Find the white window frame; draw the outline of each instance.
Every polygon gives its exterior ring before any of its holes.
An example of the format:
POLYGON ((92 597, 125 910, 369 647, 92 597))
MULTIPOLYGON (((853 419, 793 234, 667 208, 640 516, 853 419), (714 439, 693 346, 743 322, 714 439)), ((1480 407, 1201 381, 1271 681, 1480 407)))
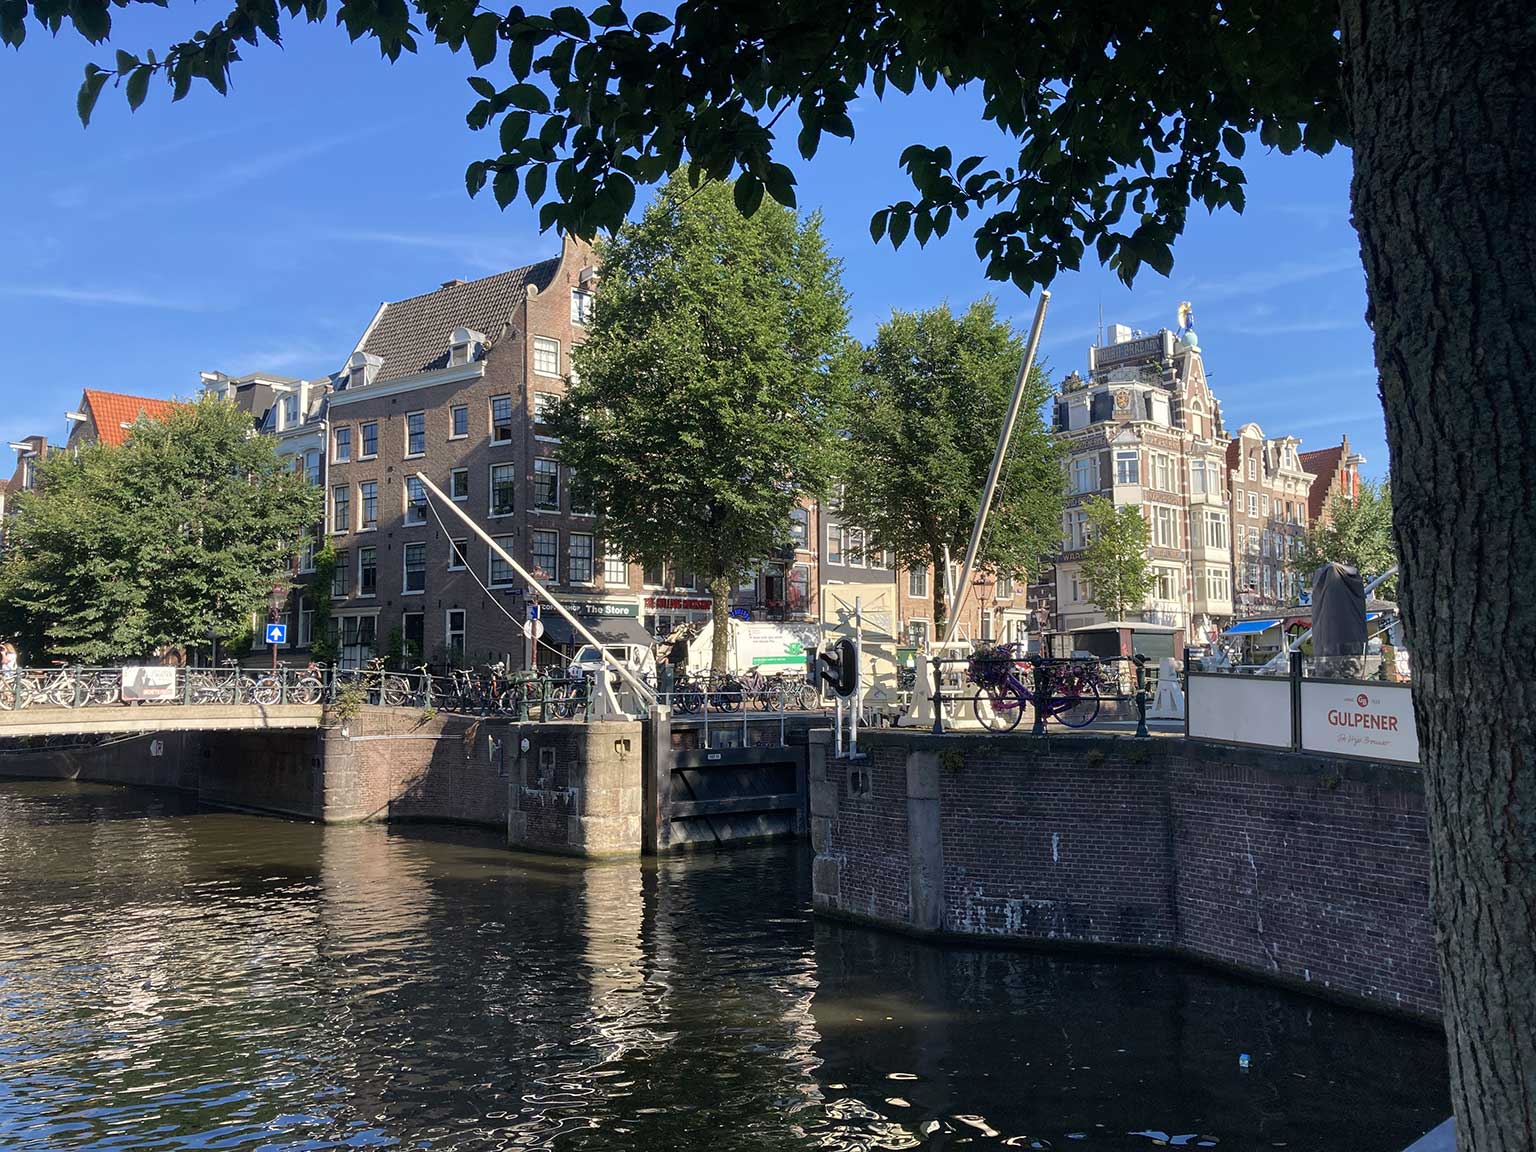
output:
POLYGON ((533 421, 535 428, 535 440, 546 443, 560 443, 559 437, 538 432, 537 429, 544 426, 545 422, 541 416, 541 410, 549 405, 558 401, 559 394, 552 391, 537 390, 532 392, 533 421))
POLYGON ((1085 494, 1098 491, 1097 456, 1083 456, 1072 461, 1072 482, 1074 494, 1085 494))
POLYGON ((352 517, 351 484, 332 486, 332 497, 329 508, 332 534, 346 534, 352 529, 352 517), (337 525, 338 518, 335 497, 337 492, 345 493, 345 523, 337 525))
POLYGON ((426 580, 428 564, 427 553, 427 544, 423 541, 411 541, 404 544, 402 548, 402 597, 424 595, 426 591, 426 580), (420 549, 422 587, 418 589, 410 589, 408 585, 410 568, 409 559, 412 549, 420 549))
POLYGON ((1140 486, 1140 450, 1117 449, 1114 454, 1115 481, 1117 485, 1140 486))
POLYGON ((595 298, 595 294, 578 287, 571 290, 570 322, 574 325, 585 327, 590 324, 592 309, 595 298))
POLYGON ((452 405, 449 410, 449 434, 447 438, 450 441, 468 439, 469 415, 469 405, 452 405), (455 433, 453 429, 460 414, 462 413, 464 429, 463 433, 455 433))
POLYGON ((404 434, 404 450, 403 459, 417 459, 426 455, 427 432, 426 427, 426 410, 418 410, 405 413, 403 422, 404 434), (421 451, 411 451, 411 421, 413 417, 420 417, 421 423, 421 451))
POLYGON ((469 498, 469 468, 455 468, 450 470, 450 485, 449 489, 450 499, 454 502, 467 502, 469 498), (464 479, 464 492, 462 496, 455 493, 456 478, 462 476, 464 479))
POLYGON ((553 584, 559 584, 560 532, 556 529, 535 529, 529 535, 529 562, 531 566, 544 569, 546 581, 553 584), (548 568, 542 564, 536 545, 540 537, 554 536, 554 547, 551 555, 553 559, 553 568, 548 568))
POLYGON ((357 564, 355 586, 357 590, 356 596, 361 599, 369 599, 376 598, 378 593, 378 547, 375 545, 358 547, 356 560, 357 564), (364 591, 363 572, 363 556, 365 552, 373 552, 373 564, 374 581, 372 591, 364 591))
POLYGON ((865 558, 866 534, 862 528, 850 527, 844 529, 844 563, 850 566, 863 568, 867 566, 865 558))
POLYGON ((447 608, 445 612, 445 634, 444 647, 450 654, 451 659, 454 646, 453 641, 456 634, 459 638, 460 655, 467 663, 467 610, 462 608, 447 608), (453 626, 453 619, 456 613, 459 617, 459 628, 455 630, 453 626))
POLYGON ((450 538, 446 571, 463 571, 469 568, 467 552, 468 538, 450 538))
POLYGON ((353 425, 345 424, 332 428, 332 459, 334 463, 344 464, 352 462, 353 438, 353 425), (346 433, 346 451, 342 452, 340 438, 342 433, 346 433))
POLYGON ((331 600, 347 599, 351 592, 351 560, 350 549, 338 549, 337 554, 337 563, 332 573, 331 586, 331 600), (340 591, 337 590, 338 577, 340 581, 340 591))
POLYGON ((927 600, 930 596, 929 583, 929 574, 926 567, 916 567, 908 570, 908 594, 910 598, 927 600))
POLYGON ((535 457, 533 461, 533 483, 532 506, 535 511, 559 513, 561 505, 561 479, 558 461, 549 457, 535 457), (542 502, 540 492, 544 477, 553 476, 553 504, 542 502))
POLYGON ((377 530, 378 518, 378 480, 362 480, 357 483, 358 532, 372 532, 377 530), (364 485, 372 485, 374 492, 373 497, 374 519, 372 524, 367 523, 366 516, 367 498, 364 494, 364 485))
POLYGON ((401 487, 403 498, 402 522, 404 526, 422 526, 427 524, 429 516, 427 505, 428 494, 425 485, 414 476, 405 476, 401 487), (418 506, 411 498, 412 485, 419 486, 423 500, 418 506), (413 511, 418 518, 413 519, 413 511))
POLYGON ((492 445, 506 445, 512 443, 515 435, 514 423, 515 411, 512 394, 508 393, 493 395, 488 398, 489 440, 492 445), (505 400, 507 407, 506 437, 497 437, 496 405, 498 400, 505 400))
POLYGON ((488 518, 503 518, 515 515, 517 502, 515 492, 517 480, 516 468, 515 464, 505 462, 488 465, 488 481, 489 485, 488 500, 488 518), (512 471, 512 480, 511 484, 513 495, 511 508, 503 512, 496 512, 495 505, 497 488, 496 477, 497 468, 506 468, 512 471))
POLYGON ((358 461, 374 460, 378 457, 379 437, 379 421, 373 420, 359 422, 358 444, 358 461), (367 439, 362 431, 371 426, 374 431, 373 439, 374 451, 370 453, 363 450, 367 439))
POLYGON ((561 343, 557 338, 535 335, 530 342, 530 355, 534 374, 546 377, 561 378, 561 343), (540 366, 541 353, 546 355, 551 352, 550 345, 553 345, 554 372, 540 366))
MULTIPOLYGON (((514 587, 518 578, 514 568, 502 560, 494 548, 488 548, 487 586, 493 589, 514 587), (505 565, 507 573, 505 580, 497 580, 496 575, 496 567, 499 563, 505 565)), ((516 541, 514 536, 493 536, 492 541, 511 555, 515 552, 516 541)))
POLYGON ((566 532, 566 561, 569 584, 595 585, 597 576, 597 544, 595 535, 589 532, 566 532), (588 565, 588 575, 586 579, 578 579, 575 575, 575 567, 574 560, 578 559, 575 549, 577 539, 586 539, 588 547, 587 554, 579 559, 585 559, 588 565))
POLYGON ((616 551, 610 546, 605 546, 603 560, 603 582, 606 587, 629 587, 629 564, 621 552, 616 551), (612 574, 616 565, 622 576, 615 578, 612 574))

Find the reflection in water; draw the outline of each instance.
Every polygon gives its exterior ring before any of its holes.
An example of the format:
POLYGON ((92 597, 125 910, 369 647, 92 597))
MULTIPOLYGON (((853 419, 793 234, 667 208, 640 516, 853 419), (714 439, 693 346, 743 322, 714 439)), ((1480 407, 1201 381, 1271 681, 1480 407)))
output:
POLYGON ((478 833, 332 828, 196 810, 174 797, 53 783, 0 785, 0 1146, 16 1149, 354 1148, 855 1149, 926 1147, 1400 1149, 1448 1111, 1440 1040, 1418 1029, 1169 963, 935 948, 900 937, 811 921, 804 852, 782 848, 646 866, 512 856, 478 833))

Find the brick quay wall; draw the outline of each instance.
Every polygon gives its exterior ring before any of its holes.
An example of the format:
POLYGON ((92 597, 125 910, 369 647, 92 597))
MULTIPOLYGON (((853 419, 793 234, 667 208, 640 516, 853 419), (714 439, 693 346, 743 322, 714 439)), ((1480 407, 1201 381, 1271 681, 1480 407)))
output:
POLYGON ((1165 739, 1075 736, 1046 737, 873 731, 860 736, 865 761, 835 760, 823 742, 812 751, 810 781, 816 911, 922 934, 1040 945, 1097 946, 1169 952, 1422 1019, 1439 1020, 1440 1002, 1428 893, 1429 849, 1421 777, 1415 768, 1165 739))

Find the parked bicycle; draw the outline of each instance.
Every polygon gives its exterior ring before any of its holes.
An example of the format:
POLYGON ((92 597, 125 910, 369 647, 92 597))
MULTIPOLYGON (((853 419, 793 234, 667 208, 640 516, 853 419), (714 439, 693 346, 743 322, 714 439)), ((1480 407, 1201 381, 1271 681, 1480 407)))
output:
POLYGON ((1010 643, 972 656, 967 669, 967 680, 979 686, 973 698, 973 713, 983 726, 995 732, 1008 732, 1017 727, 1027 708, 1038 708, 1045 718, 1071 728, 1085 727, 1097 717, 1101 703, 1096 662, 1072 661, 1038 662, 1024 654, 1017 646, 1010 643), (1042 668, 1047 689, 1045 701, 1038 702, 1033 673, 1036 667, 1042 668))

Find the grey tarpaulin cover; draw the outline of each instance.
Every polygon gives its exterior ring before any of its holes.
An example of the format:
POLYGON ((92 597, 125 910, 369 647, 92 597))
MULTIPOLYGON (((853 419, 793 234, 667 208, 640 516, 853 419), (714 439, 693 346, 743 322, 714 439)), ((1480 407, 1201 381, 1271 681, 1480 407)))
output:
POLYGON ((1340 563, 1327 563, 1317 569, 1312 579, 1312 641, 1314 654, 1325 657, 1362 655, 1367 638, 1366 601, 1362 579, 1354 567, 1340 563))

